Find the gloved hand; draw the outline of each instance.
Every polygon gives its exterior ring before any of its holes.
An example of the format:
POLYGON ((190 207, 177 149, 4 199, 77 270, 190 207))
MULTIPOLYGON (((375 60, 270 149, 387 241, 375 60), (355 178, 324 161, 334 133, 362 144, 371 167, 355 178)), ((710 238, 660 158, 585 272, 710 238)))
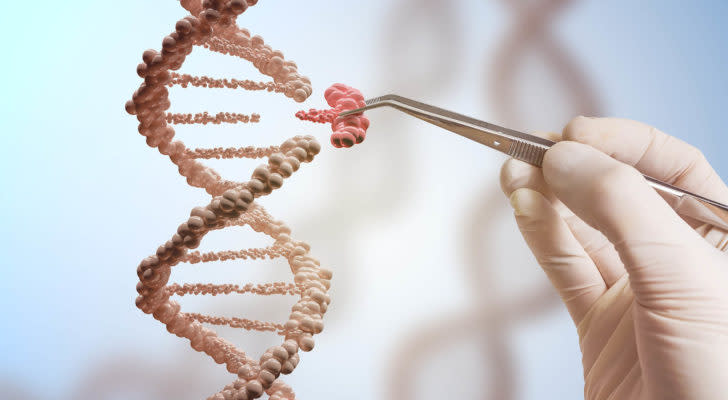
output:
POLYGON ((681 219, 646 182, 639 172, 727 204, 728 189, 698 150, 649 126, 629 120, 607 118, 599 119, 580 117, 570 122, 563 131, 563 140, 546 152, 542 169, 511 159, 501 169, 501 185, 515 210, 516 221, 531 250, 562 298, 577 328, 581 346, 586 399, 728 399, 728 255, 722 252, 728 245, 727 232, 681 219))

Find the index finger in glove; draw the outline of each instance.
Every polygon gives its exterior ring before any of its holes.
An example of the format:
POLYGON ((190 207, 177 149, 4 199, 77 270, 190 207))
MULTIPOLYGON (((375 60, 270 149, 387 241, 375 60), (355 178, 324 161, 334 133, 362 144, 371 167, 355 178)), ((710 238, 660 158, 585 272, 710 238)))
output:
POLYGON ((681 188, 721 202, 728 202, 728 188, 698 149, 680 140, 643 123, 627 119, 613 118, 599 118, 577 117, 567 124, 563 132, 563 140, 580 142, 592 146, 618 160, 634 167, 644 174, 681 188))

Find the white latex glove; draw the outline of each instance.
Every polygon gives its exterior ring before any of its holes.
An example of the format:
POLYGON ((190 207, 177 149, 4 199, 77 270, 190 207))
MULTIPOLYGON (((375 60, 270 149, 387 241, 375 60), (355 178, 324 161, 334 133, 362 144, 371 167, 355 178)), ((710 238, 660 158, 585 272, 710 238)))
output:
POLYGON ((728 255, 722 252, 728 245, 727 233, 708 226, 690 228, 695 222, 682 220, 647 183, 638 171, 687 190, 728 204, 728 189, 698 150, 649 126, 629 120, 578 117, 563 130, 563 140, 546 152, 542 170, 512 159, 505 163, 501 172, 501 183, 514 208, 518 225, 527 243, 565 303, 577 327, 583 358, 586 399, 728 399, 728 255))

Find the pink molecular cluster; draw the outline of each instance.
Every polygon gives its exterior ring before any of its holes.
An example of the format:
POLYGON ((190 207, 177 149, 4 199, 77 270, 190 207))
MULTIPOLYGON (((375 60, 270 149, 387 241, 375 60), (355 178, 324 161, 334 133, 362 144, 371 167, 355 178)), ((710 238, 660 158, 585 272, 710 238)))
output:
POLYGON ((366 131, 369 126, 369 120, 362 113, 350 115, 343 117, 338 116, 339 113, 365 106, 364 98, 360 91, 356 89, 340 83, 336 83, 327 89, 324 95, 327 102, 331 109, 323 110, 310 109, 309 111, 300 111, 295 114, 300 119, 320 123, 331 123, 333 133, 331 136, 331 141, 332 145, 338 148, 345 147, 351 147, 355 144, 361 143, 366 138, 366 131))
POLYGON ((181 0, 181 4, 190 14, 177 22, 172 33, 163 39, 161 50, 146 50, 136 72, 144 81, 126 104, 127 111, 139 120, 138 130, 149 146, 169 157, 190 185, 203 188, 213 197, 206 205, 194 208, 167 241, 139 263, 136 306, 162 323, 170 333, 188 340, 193 349, 209 356, 236 377, 233 382, 211 396, 207 400, 252 400, 267 394, 271 400, 293 400, 295 396, 291 388, 280 379, 281 375, 290 374, 298 365, 301 353, 314 348, 313 336, 323 330, 323 317, 331 301, 328 294, 332 273, 310 254, 310 245, 292 238, 290 229, 285 223, 275 220, 256 200, 279 188, 304 163, 311 162, 321 149, 319 143, 310 135, 293 137, 276 146, 198 149, 188 149, 183 142, 175 139, 174 124, 220 124, 257 123, 261 115, 230 112, 183 114, 170 113, 169 87, 207 87, 213 90, 238 89, 279 93, 298 102, 306 101, 312 91, 310 80, 298 73, 296 63, 284 58, 283 53, 264 43, 264 39, 236 26, 235 19, 258 0, 181 0), (218 261, 267 259, 282 258, 289 264, 293 282, 273 282, 254 284, 169 283, 173 268, 183 263, 192 264, 218 261), (173 296, 238 295, 285 295, 298 296, 286 321, 262 321, 185 312, 173 296), (250 61, 261 73, 273 79, 267 82, 185 75, 176 73, 195 46, 250 61), (234 226, 247 226, 273 239, 268 247, 206 252, 195 251, 207 233, 234 226), (254 358, 221 337, 211 327, 215 325, 274 333, 283 337, 280 345, 270 347, 258 358, 254 358), (266 162, 257 167, 248 181, 238 182, 224 179, 214 170, 197 160, 213 158, 268 158, 266 162))

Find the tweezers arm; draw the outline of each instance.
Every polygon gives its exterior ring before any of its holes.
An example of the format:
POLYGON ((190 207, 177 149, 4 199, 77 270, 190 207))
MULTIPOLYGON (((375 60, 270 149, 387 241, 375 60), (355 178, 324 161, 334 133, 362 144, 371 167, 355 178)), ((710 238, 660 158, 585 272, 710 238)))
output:
POLYGON ((549 147, 544 145, 518 140, 513 140, 507 152, 507 154, 514 158, 538 167, 542 167, 544 156, 549 147))
POLYGON ((645 176, 648 182, 666 201, 677 213, 683 216, 692 218, 709 224, 721 229, 728 231, 728 206, 713 201, 704 197, 690 193, 659 181, 653 178, 645 176))
POLYGON ((507 136, 491 132, 487 132, 475 129, 466 122, 453 119, 445 118, 439 115, 434 115, 426 111, 408 105, 393 101, 386 104, 387 105, 422 120, 445 129, 472 140, 497 150, 507 153, 509 148, 514 144, 514 140, 507 136))
MULTIPOLYGON (((365 107, 341 113, 341 116, 383 106, 390 106, 406 113, 509 155, 516 159, 529 163, 538 167, 542 167, 544 155, 554 142, 538 137, 502 127, 396 95, 391 94, 367 100, 365 107)), ((645 175, 648 182, 668 203, 678 214, 698 220, 724 230, 728 231, 728 206, 678 188, 645 175)))
POLYGON ((364 110, 384 106, 388 106, 477 142, 535 166, 541 167, 544 154, 553 142, 545 139, 515 131, 481 121, 459 114, 395 95, 386 95, 367 101, 367 106, 354 111, 364 110))

